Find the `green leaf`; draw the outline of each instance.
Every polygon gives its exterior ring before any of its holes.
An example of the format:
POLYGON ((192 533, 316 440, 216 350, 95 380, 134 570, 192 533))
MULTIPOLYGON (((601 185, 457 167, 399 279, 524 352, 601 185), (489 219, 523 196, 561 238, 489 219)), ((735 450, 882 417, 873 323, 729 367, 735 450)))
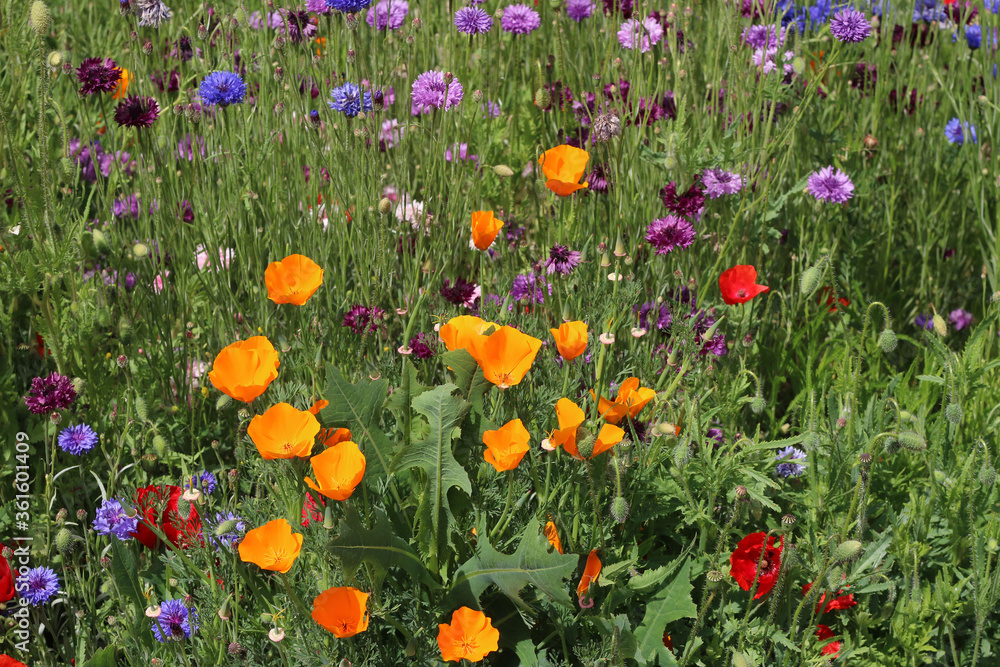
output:
POLYGON ((441 355, 442 360, 454 375, 456 383, 464 398, 476 407, 477 412, 482 412, 482 398, 492 385, 486 380, 478 363, 465 349, 458 349, 441 355))
POLYGON ((916 376, 917 380, 924 382, 930 382, 943 385, 945 382, 944 378, 938 376, 926 375, 921 374, 916 376))
POLYGON ((350 579, 363 561, 373 565, 379 578, 384 577, 391 567, 399 567, 406 571, 411 577, 433 588, 440 588, 439 584, 433 580, 420 558, 405 541, 395 535, 387 517, 381 510, 375 510, 375 527, 370 530, 364 526, 356 509, 348 504, 344 517, 340 519, 338 526, 338 536, 330 545, 330 551, 340 559, 346 578, 350 579))
POLYGON ((117 665, 116 654, 116 647, 112 646, 108 646, 96 652, 89 660, 84 663, 82 667, 114 667, 117 665))
POLYGON ((694 618, 698 610, 691 598, 692 586, 690 582, 690 561, 686 561, 671 583, 654 595, 648 602, 643 619, 635 633, 638 644, 636 658, 642 658, 639 664, 652 664, 655 657, 661 666, 675 664, 673 656, 665 647, 662 640, 667 624, 681 618, 694 618))
POLYGON ((110 569, 112 576, 119 591, 135 605, 140 612, 146 607, 146 599, 142 592, 141 585, 137 576, 138 568, 134 557, 129 547, 124 545, 120 540, 111 540, 111 547, 112 555, 110 569))
POLYGON ((477 554, 461 566, 455 575, 449 597, 478 607, 478 598, 490 584, 494 584, 523 612, 531 612, 531 608, 522 599, 520 593, 529 584, 535 587, 554 601, 569 608, 573 606, 564 582, 572 576, 579 562, 579 556, 549 551, 549 543, 541 532, 541 526, 535 518, 527 524, 515 553, 507 555, 498 552, 489 542, 485 522, 481 522, 478 531, 477 554))
POLYGON ((349 428, 353 438, 366 457, 366 478, 375 478, 388 475, 394 447, 392 443, 381 430, 378 424, 379 415, 388 393, 388 381, 384 379, 373 382, 364 380, 356 385, 349 384, 336 367, 330 367, 328 374, 328 386, 324 397, 330 404, 321 410, 322 419, 327 425, 349 428))

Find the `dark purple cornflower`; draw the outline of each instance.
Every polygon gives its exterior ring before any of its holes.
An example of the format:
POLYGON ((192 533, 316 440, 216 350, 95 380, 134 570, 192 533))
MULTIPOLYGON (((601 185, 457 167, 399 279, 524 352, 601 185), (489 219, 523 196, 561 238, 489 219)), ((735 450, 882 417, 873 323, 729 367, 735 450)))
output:
POLYGON ((706 437, 710 438, 716 441, 715 447, 725 442, 723 431, 717 427, 710 427, 706 433, 706 437))
POLYGON ((481 34, 489 32, 493 24, 493 18, 485 11, 478 7, 465 6, 459 9, 456 13, 454 19, 454 24, 459 33, 472 35, 481 34))
POLYGON ((376 332, 379 322, 385 317, 385 311, 376 306, 371 307, 367 307, 355 304, 352 309, 345 314, 343 320, 343 327, 350 328, 356 335, 365 335, 376 332))
POLYGON ((973 317, 971 313, 963 309, 959 308, 950 312, 949 319, 956 330, 961 330, 971 325, 973 321, 973 317))
POLYGON ((611 15, 617 12, 625 19, 631 19, 633 12, 633 0, 602 0, 605 15, 611 15))
POLYGON ((600 194, 605 194, 613 187, 607 176, 607 165, 603 163, 594 164, 594 170, 585 178, 589 185, 588 191, 600 194))
POLYGON ((914 324, 917 328, 929 331, 934 329, 933 320, 932 316, 924 314, 918 314, 914 320, 914 324))
POLYGON ((118 85, 121 75, 121 70, 112 58, 86 58, 77 69, 77 78, 80 85, 79 91, 81 95, 92 95, 98 93, 105 93, 113 91, 118 85))
POLYGON ((129 95, 126 99, 121 101, 117 106, 114 113, 114 118, 119 127, 130 127, 141 129, 150 127, 159 115, 159 108, 155 99, 151 97, 129 95))
POLYGON ((178 56, 182 62, 190 61, 194 55, 194 51, 191 44, 191 40, 189 36, 183 36, 179 38, 177 45, 177 52, 178 56))
POLYGON ((580 264, 582 257, 581 252, 570 250, 566 245, 555 245, 550 250, 549 256, 545 263, 546 272, 549 274, 558 273, 562 275, 569 275, 580 264))
POLYGON ((295 11, 284 9, 280 9, 270 15, 269 21, 270 27, 284 33, 292 44, 310 41, 318 31, 317 25, 311 21, 310 14, 306 11, 295 11))
POLYGON ((198 627, 196 610, 185 606, 183 599, 165 600, 160 606, 160 615, 152 619, 152 630, 155 637, 159 642, 164 643, 186 639, 191 637, 193 633, 197 631, 198 627))
POLYGON ((416 336, 412 337, 408 343, 408 347, 412 350, 412 355, 419 359, 425 359, 433 357, 435 353, 434 347, 436 344, 431 337, 420 331, 416 336))
POLYGON ((695 217, 704 206, 705 197, 696 177, 695 182, 681 195, 677 195, 676 184, 673 180, 662 188, 660 194, 666 208, 676 215, 689 218, 695 217))
POLYGON ((46 602, 60 590, 60 584, 55 571, 48 567, 42 566, 21 571, 17 578, 16 588, 21 597, 26 600, 32 606, 37 606, 46 602))
MULTIPOLYGON (((543 276, 537 276, 534 272, 527 274, 520 274, 514 278, 510 292, 511 300, 515 302, 527 301, 532 304, 544 304, 544 300, 546 288, 550 297, 552 293, 552 285, 546 282, 543 276)), ((508 307, 513 310, 513 303, 508 307)))
POLYGON ((877 69, 877 65, 872 63, 857 63, 855 69, 850 78, 850 86, 863 92, 867 91, 873 91, 876 83, 878 74, 877 69))
POLYGON ((631 85, 628 79, 620 78, 618 82, 605 84, 604 88, 604 92, 607 98, 612 101, 619 97, 623 101, 627 101, 631 85))
POLYGON ((467 282, 464 278, 458 277, 453 286, 448 279, 444 279, 444 285, 440 291, 441 296, 454 305, 470 308, 474 307, 475 300, 479 295, 478 284, 467 282))
POLYGON ((831 34, 839 41, 850 43, 859 43, 865 41, 870 34, 871 26, 864 13, 849 7, 838 12, 830 21, 831 34))
POLYGON ((645 239, 654 248, 657 255, 665 255, 678 248, 683 249, 691 246, 695 238, 695 232, 693 226, 688 221, 673 215, 668 215, 667 217, 655 219, 648 227, 645 239))
POLYGON ((67 408, 76 400, 77 394, 70 379, 54 372, 45 377, 37 377, 32 380, 30 392, 24 399, 29 411, 35 414, 47 414, 57 410, 62 410, 67 408))
POLYGON ((503 229, 509 248, 513 249, 519 244, 526 231, 526 227, 513 225, 508 219, 504 225, 503 229))
POLYGON ((97 433, 88 424, 79 424, 65 428, 61 431, 58 437, 58 443, 60 448, 65 452, 75 455, 83 455, 94 449, 99 440, 97 433))
POLYGON ((157 87, 160 92, 174 93, 179 91, 180 75, 178 70, 172 69, 165 77, 163 72, 157 71, 150 75, 150 79, 157 87))
POLYGON ((109 499, 102 502, 101 506, 97 508, 92 525, 96 533, 103 535, 112 535, 122 541, 132 539, 136 534, 138 522, 137 514, 131 507, 128 512, 119 500, 109 499), (133 514, 129 518, 129 513, 133 514))
POLYGON ((854 186, 849 177, 843 172, 831 165, 809 175, 807 189, 817 200, 835 203, 844 203, 853 196, 854 186))
POLYGON ((715 199, 725 195, 730 195, 738 193, 742 187, 742 178, 739 174, 719 169, 707 169, 702 175, 702 182, 704 186, 705 192, 711 199, 715 199))
POLYGON ((533 9, 529 6, 524 4, 512 4, 504 8, 501 20, 501 27, 507 33, 523 35, 532 32, 540 27, 541 21, 538 12, 533 9))

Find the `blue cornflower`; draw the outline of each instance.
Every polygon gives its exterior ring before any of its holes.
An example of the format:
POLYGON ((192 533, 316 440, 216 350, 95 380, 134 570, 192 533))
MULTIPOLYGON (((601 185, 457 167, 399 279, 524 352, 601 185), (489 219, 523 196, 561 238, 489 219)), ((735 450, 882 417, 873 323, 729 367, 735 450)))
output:
POLYGON ((787 447, 777 452, 776 459, 783 462, 776 465, 776 473, 780 476, 785 478, 801 476, 805 472, 806 466, 804 463, 797 463, 793 461, 806 459, 807 456, 805 452, 794 447, 787 447), (791 459, 790 461, 784 459, 791 459))
POLYGON ((923 314, 918 314, 914 320, 914 325, 918 328, 929 331, 934 329, 933 320, 932 316, 923 314))
POLYGON ((217 480, 214 474, 206 470, 204 470, 193 476, 184 482, 184 488, 189 489, 194 488, 203 491, 207 494, 212 494, 217 486, 217 480))
POLYGON ((353 12, 357 12, 369 6, 372 2, 372 0, 326 0, 327 7, 346 13, 353 12))
POLYGON ((96 532, 103 535, 113 535, 120 540, 127 540, 133 538, 137 530, 138 520, 136 515, 129 517, 125 508, 117 499, 108 499, 98 508, 92 525, 96 532))
POLYGON ((79 424, 74 426, 68 427, 62 430, 58 436, 58 443, 61 449, 65 452, 76 455, 82 455, 91 451, 98 443, 99 438, 95 431, 87 424, 79 424))
POLYGON ((973 144, 977 143, 977 136, 976 127, 972 125, 967 121, 964 123, 957 118, 952 118, 946 125, 944 131, 946 138, 950 143, 955 144, 962 145, 966 138, 965 134, 967 131, 973 144))
POLYGON ((59 580, 54 570, 47 567, 36 567, 21 572, 17 579, 16 591, 33 606, 37 606, 47 601, 60 590, 59 580))
POLYGON ((214 521, 207 521, 212 529, 207 535, 208 542, 218 549, 228 548, 232 551, 236 549, 243 538, 246 529, 246 525, 242 518, 231 512, 216 513, 214 521))
POLYGON ((160 606, 160 615, 152 619, 152 630, 156 639, 162 643, 166 643, 170 641, 179 641, 189 637, 198 630, 197 615, 195 608, 189 610, 184 604, 182 599, 165 600, 160 606))
POLYGON ((198 89, 199 96, 204 104, 226 106, 242 102, 246 93, 246 86, 242 78, 236 73, 225 71, 215 71, 206 76, 201 83, 198 89))
POLYGON ((972 25, 965 28, 965 36, 968 46, 971 50, 975 50, 981 48, 982 36, 982 30, 980 25, 972 25))
POLYGON ((366 91, 363 95, 358 85, 348 82, 330 91, 333 101, 329 102, 330 109, 344 113, 349 118, 355 117, 362 111, 369 112, 373 110, 373 105, 371 93, 366 91))

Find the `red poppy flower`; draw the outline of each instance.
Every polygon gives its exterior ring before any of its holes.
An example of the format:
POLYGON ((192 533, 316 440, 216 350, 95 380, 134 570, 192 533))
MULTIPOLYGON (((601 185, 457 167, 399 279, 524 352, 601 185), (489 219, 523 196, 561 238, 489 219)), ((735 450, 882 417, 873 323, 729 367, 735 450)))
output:
MULTIPOLYGON (((830 656, 834 658, 838 657, 842 644, 840 641, 834 641, 825 645, 821 650, 821 654, 830 656)), ((827 626, 819 623, 815 634, 820 641, 824 641, 835 637, 835 633, 827 626)))
POLYGON ((27 667, 25 664, 6 654, 0 654, 0 667, 27 667))
POLYGON ((731 569, 730 573, 743 590, 749 591, 757 578, 758 584, 754 599, 760 598, 772 590, 777 580, 781 564, 781 553, 783 549, 783 537, 776 548, 774 535, 767 538, 766 552, 761 563, 761 570, 758 578, 757 566, 760 561, 761 553, 765 548, 765 532, 756 532, 748 535, 740 541, 730 557, 731 569))
POLYGON ((0 603, 5 603, 14 598, 16 593, 14 584, 15 574, 12 570, 7 559, 0 555, 0 603))
POLYGON ((760 294, 769 291, 769 287, 756 284, 757 270, 752 265, 737 265, 723 272, 719 278, 719 286, 725 303, 731 305, 745 303, 760 294))
MULTIPOLYGON (((853 598, 853 594, 841 595, 844 592, 841 590, 837 592, 838 597, 832 599, 824 605, 826 598, 826 592, 822 593, 817 603, 816 610, 816 614, 826 613, 848 609, 857 605, 857 601, 853 598)), ((802 590, 804 596, 812 588, 812 583, 803 585, 802 590)))
POLYGON ((149 549, 154 550, 160 546, 160 540, 149 526, 154 526, 160 530, 173 545, 186 548, 196 542, 203 543, 202 526, 197 509, 193 504, 188 503, 189 510, 187 516, 182 516, 178 505, 184 490, 179 486, 167 485, 151 485, 136 490, 134 500, 139 516, 136 539, 149 549))
POLYGON ((828 286, 824 286, 820 291, 817 304, 822 304, 824 297, 826 297, 826 304, 828 307, 828 312, 834 312, 838 310, 838 305, 845 307, 850 305, 850 300, 843 297, 835 298, 832 287, 828 286))

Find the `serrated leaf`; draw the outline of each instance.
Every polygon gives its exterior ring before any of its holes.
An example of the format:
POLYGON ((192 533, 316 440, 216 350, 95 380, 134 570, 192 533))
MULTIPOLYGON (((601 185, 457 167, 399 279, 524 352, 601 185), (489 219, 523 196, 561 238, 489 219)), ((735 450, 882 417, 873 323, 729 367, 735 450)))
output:
POLYGON ((116 652, 116 647, 112 646, 108 646, 96 652, 89 660, 84 663, 82 667, 114 667, 117 665, 116 652))
POLYGON ((800 647, 796 646, 781 630, 775 630, 771 636, 773 642, 795 652, 801 652, 800 647))
POLYGON ((681 618, 694 618, 698 610, 691 598, 692 586, 690 580, 690 571, 691 561, 687 560, 671 582, 652 597, 647 604, 643 619, 635 633, 638 644, 636 656, 648 661, 639 664, 650 664, 655 656, 661 666, 675 664, 673 656, 663 644, 662 640, 667 624, 681 618))
POLYGON ((453 578, 452 587, 448 597, 478 606, 478 598, 490 584, 495 584, 521 611, 530 612, 530 608, 519 595, 525 586, 532 585, 556 602, 572 609, 572 602, 568 594, 564 581, 571 577, 579 562, 579 557, 572 554, 562 554, 548 549, 548 541, 541 532, 541 525, 533 518, 526 526, 516 551, 510 555, 499 553, 489 542, 485 523, 480 524, 476 555, 461 566, 453 578))
POLYGON ((117 539, 112 539, 111 544, 112 555, 110 567, 111 574, 119 591, 129 599, 141 612, 145 607, 146 599, 142 592, 140 583, 137 576, 138 570, 135 559, 130 549, 117 539))
POLYGON ((350 579, 363 561, 372 564, 380 578, 392 567, 402 568, 414 579, 434 588, 441 587, 433 579, 420 558, 404 540, 395 535, 387 517, 381 510, 375 510, 375 526, 370 530, 364 526, 356 509, 348 504, 344 517, 338 522, 338 536, 330 545, 331 552, 340 559, 346 577, 350 579))
POLYGON ((456 383, 464 398, 476 407, 477 412, 482 412, 482 398, 492 385, 485 377, 478 363, 465 349, 457 349, 441 355, 442 360, 452 372, 456 383))
POLYGON ((923 382, 931 382, 937 384, 945 384, 945 379, 940 377, 929 375, 917 375, 916 379, 923 382))
POLYGON ((330 404, 321 410, 322 421, 329 426, 349 428, 354 440, 366 457, 366 478, 375 478, 389 475, 394 446, 379 427, 378 419, 388 391, 388 381, 384 379, 376 381, 363 380, 355 385, 349 384, 336 367, 330 367, 328 374, 328 386, 324 397, 330 404))

